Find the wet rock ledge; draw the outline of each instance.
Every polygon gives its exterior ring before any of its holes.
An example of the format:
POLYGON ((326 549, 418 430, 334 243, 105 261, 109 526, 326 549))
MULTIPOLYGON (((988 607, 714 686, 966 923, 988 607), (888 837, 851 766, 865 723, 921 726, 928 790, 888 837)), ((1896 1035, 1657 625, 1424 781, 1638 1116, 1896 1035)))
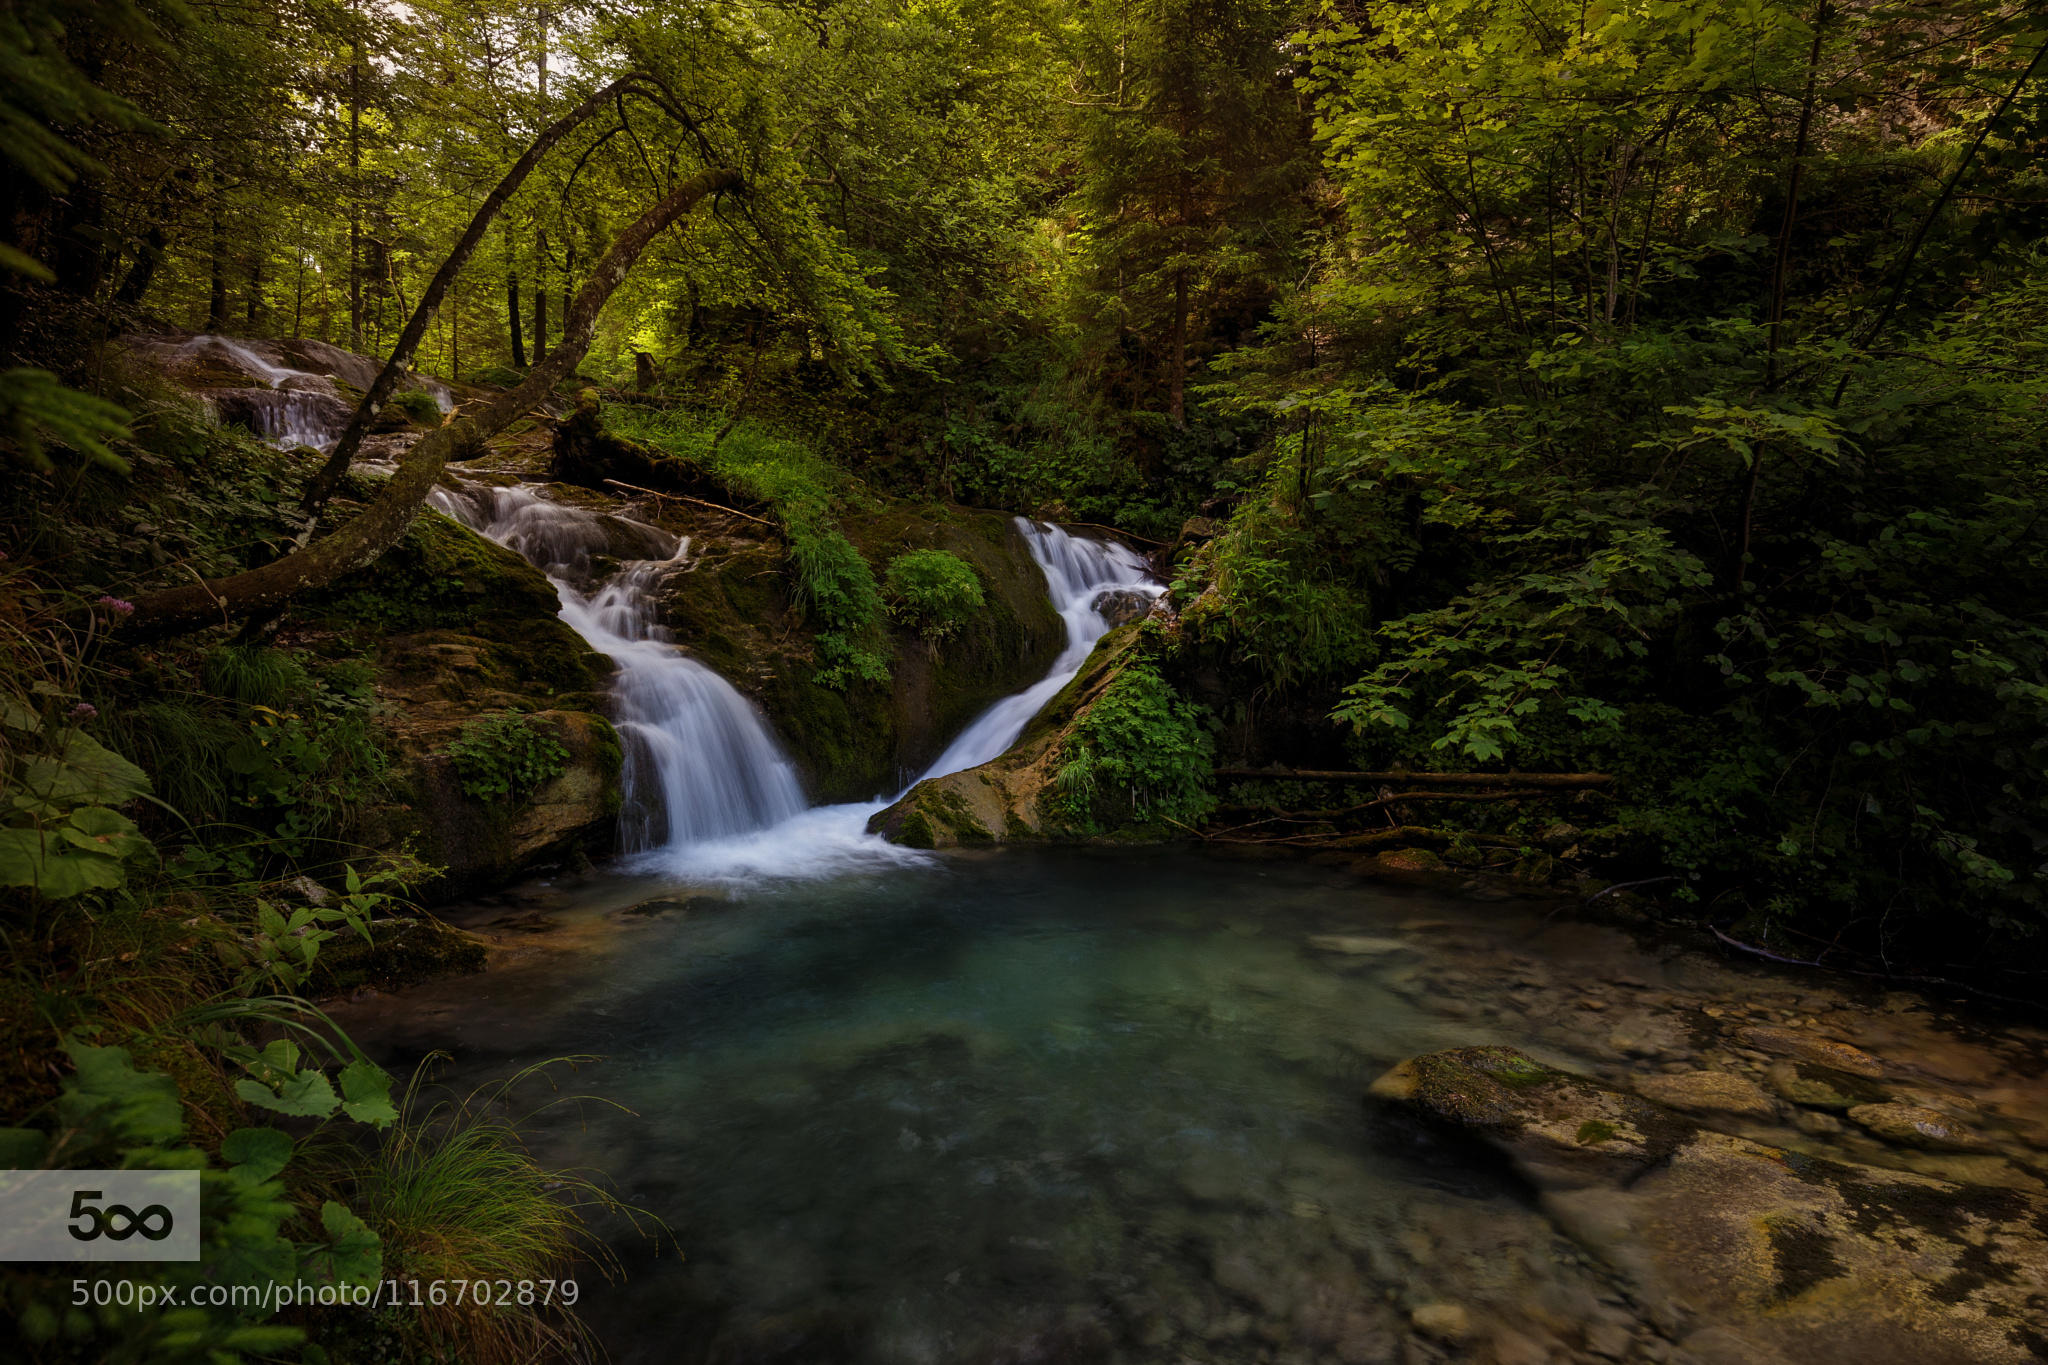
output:
MULTIPOLYGON (((1513 1047, 1466 1047, 1416 1057, 1380 1077, 1370 1094, 1499 1148, 1538 1192, 1548 1214, 1624 1278, 1642 1310, 1699 1365, 1995 1365, 2048 1359, 2048 1202, 2037 1189, 1971 1184, 1796 1151, 1716 1129, 1707 1117, 1754 1118, 1774 1102, 1744 1077, 1712 1072, 1644 1077, 1638 1094, 1544 1065, 1513 1047)), ((1750 1028, 1740 1042, 1782 1056, 1781 1092, 1807 1077, 1805 1097, 1888 1140, 1927 1150, 1985 1150, 1993 1144, 1950 1114, 1871 1096, 1886 1094, 1883 1063, 1852 1047, 1796 1030, 1750 1028)))

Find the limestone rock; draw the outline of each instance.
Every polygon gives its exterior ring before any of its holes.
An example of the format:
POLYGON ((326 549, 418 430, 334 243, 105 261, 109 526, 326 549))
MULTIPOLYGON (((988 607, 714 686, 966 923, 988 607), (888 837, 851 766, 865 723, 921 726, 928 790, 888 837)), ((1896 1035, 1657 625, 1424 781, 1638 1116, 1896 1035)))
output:
POLYGON ((1757 1050, 1823 1066, 1855 1076, 1877 1078, 1884 1074, 1884 1066, 1873 1057, 1852 1046, 1805 1031, 1767 1026, 1753 1026, 1739 1029, 1736 1036, 1739 1042, 1757 1050))
POLYGON ((1449 1303, 1429 1303, 1418 1307, 1410 1313, 1411 1324, 1424 1335, 1449 1343, 1460 1343, 1471 1335, 1472 1327, 1467 1310, 1460 1305, 1449 1303))
POLYGON ((1511 1048, 1468 1048, 1414 1058, 1380 1080, 1374 1091, 1501 1148, 1541 1192, 1547 1213, 1630 1282, 1630 1294, 1674 1337, 1681 1354, 1702 1359, 1818 1365, 2014 1365, 2041 1358, 2041 1305, 2048 1296, 2048 1203, 2030 1191, 1958 1183, 1909 1172, 1833 1162, 1713 1131, 1644 1099, 1538 1063, 1511 1048))
POLYGON ((1306 940, 1311 948, 1340 955, 1376 957, 1410 950, 1412 945, 1401 939, 1355 935, 1315 935, 1306 940))
POLYGON ((1765 1084, 1773 1093, 1796 1104, 1826 1110, 1845 1111, 1857 1105, 1880 1103, 1891 1097, 1886 1090, 1863 1079, 1825 1067, 1804 1065, 1791 1062, 1779 1062, 1771 1065, 1765 1073, 1765 1084))
POLYGON ((1750 1079, 1725 1072, 1698 1071, 1680 1074, 1641 1077, 1634 1083, 1637 1093, 1657 1103, 1688 1112, 1715 1112, 1766 1120, 1775 1116, 1775 1107, 1770 1097, 1750 1079))
POLYGON ((1950 1116, 1929 1108, 1903 1103, 1862 1104, 1848 1110, 1848 1118, 1886 1141, 1930 1150, 1960 1152, 1983 1152, 1992 1150, 1991 1144, 1950 1116))

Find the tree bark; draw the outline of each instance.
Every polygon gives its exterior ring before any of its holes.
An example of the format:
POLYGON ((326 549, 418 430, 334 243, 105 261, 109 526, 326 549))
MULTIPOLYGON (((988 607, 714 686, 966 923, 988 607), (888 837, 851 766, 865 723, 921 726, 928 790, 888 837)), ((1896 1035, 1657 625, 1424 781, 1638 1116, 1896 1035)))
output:
MULTIPOLYGON (((405 372, 445 294, 480 243, 488 227, 544 155, 566 135, 641 77, 630 73, 595 92, 564 117, 544 129, 476 211, 464 235, 428 284, 391 354, 338 441, 334 451, 307 488, 301 500, 301 510, 311 516, 323 504, 345 472, 369 426, 405 372)), ((508 230, 507 296, 515 365, 526 367, 521 339, 516 268, 509 263, 510 234, 508 230)))
POLYGON ((516 265, 510 259, 510 235, 509 230, 507 234, 508 262, 506 277, 506 298, 512 362, 515 368, 525 369, 528 363, 525 350, 516 265))
POLYGON ((210 279, 207 330, 216 334, 225 330, 227 313, 226 252, 226 229, 217 198, 211 210, 210 279))
POLYGON ((591 340, 602 307, 652 239, 711 194, 740 185, 736 171, 709 167, 684 181, 619 235, 582 287, 567 318, 562 343, 515 388, 498 395, 472 415, 429 432, 408 452, 382 491, 360 514, 334 531, 266 566, 141 597, 123 632, 134 638, 153 638, 232 621, 283 605, 300 592, 321 587, 376 560, 403 534, 449 460, 473 458, 487 440, 544 397, 579 363, 591 340))
POLYGON ((535 364, 544 362, 547 352, 547 334, 549 319, 548 260, 549 246, 545 228, 537 231, 532 354, 535 364))
POLYGON ((363 56, 362 45, 359 39, 353 47, 350 71, 350 164, 351 170, 349 244, 349 296, 351 349, 360 352, 362 348, 362 327, 363 315, 360 267, 361 227, 361 71, 363 56))
POLYGON ((135 261, 115 291, 114 305, 120 309, 131 309, 137 307, 149 289, 167 247, 167 236, 161 223, 153 223, 149 229, 135 261))

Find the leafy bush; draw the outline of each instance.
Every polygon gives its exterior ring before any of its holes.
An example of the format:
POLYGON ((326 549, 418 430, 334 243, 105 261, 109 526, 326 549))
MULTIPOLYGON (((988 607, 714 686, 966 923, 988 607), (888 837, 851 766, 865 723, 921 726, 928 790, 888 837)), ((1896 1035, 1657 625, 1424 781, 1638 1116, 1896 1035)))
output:
POLYGON ((483 801, 501 798, 522 799, 564 771, 569 754, 547 726, 517 711, 507 710, 466 722, 445 751, 455 766, 464 793, 472 799, 483 801))
POLYGON ((1201 819, 1214 803, 1206 788, 1212 768, 1213 743, 1202 723, 1202 709, 1182 698, 1150 662, 1138 658, 1127 664, 1093 704, 1062 748, 1055 783, 1055 802, 1067 819, 1084 832, 1097 833, 1122 824, 1154 822, 1185 824, 1201 819))
POLYGON ((883 601, 870 565, 838 528, 833 508, 846 476, 813 450, 748 423, 735 424, 713 448, 717 430, 710 417, 680 409, 658 410, 615 405, 605 408, 604 421, 620 433, 712 469, 721 481, 739 493, 769 505, 785 528, 796 596, 816 630, 817 681, 841 690, 857 682, 882 683, 888 681, 888 642, 882 629, 883 601))
POLYGON ((985 604, 981 582, 973 566, 950 552, 931 548, 905 552, 892 559, 885 572, 884 589, 892 617, 916 627, 930 644, 947 637, 969 621, 985 604))

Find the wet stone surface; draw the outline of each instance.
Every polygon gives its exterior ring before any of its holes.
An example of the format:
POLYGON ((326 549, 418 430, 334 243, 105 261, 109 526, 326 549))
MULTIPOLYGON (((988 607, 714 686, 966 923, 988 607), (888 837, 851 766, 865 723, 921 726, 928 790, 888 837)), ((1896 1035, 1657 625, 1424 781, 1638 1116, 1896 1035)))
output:
POLYGON ((1883 1362, 1964 1359, 2024 1315, 1941 1337, 1939 1314, 1882 1332, 1828 1329, 1872 1319, 1837 1288, 1883 1283, 1882 1253, 1929 1225, 1984 1243, 1981 1256, 1926 1268, 1942 1294, 2023 1313, 2031 1290, 2010 1229, 2048 1186, 2048 1035, 2025 1025, 1987 1026, 1911 993, 1858 993, 1510 900, 1453 899, 1304 864, 1171 853, 1012 849, 829 882, 732 890, 716 913, 676 912, 707 889, 615 876, 530 890, 518 907, 561 924, 544 936, 500 930, 494 971, 340 1008, 348 1027, 399 1068, 439 1047, 456 1056, 443 1081, 460 1090, 563 1052, 604 1057, 559 1085, 624 1104, 549 1109, 529 1132, 544 1159, 610 1172, 621 1197, 666 1219, 688 1259, 609 1227, 630 1278, 585 1292, 589 1318, 619 1362, 1493 1362, 1883 1362), (1466 1048, 1515 1049, 1438 1114, 1374 1083, 1402 1065, 1466 1048), (1869 1104, 1929 1110, 1982 1147, 1958 1152, 1890 1141, 1854 1113, 1869 1104), (1529 1128, 1526 1104, 1560 1072, 1579 1090, 1541 1125, 1534 1157, 1499 1135, 1529 1128), (1699 1211, 1757 1162, 1771 1168, 1770 1197, 1717 1220, 1699 1211), (1724 1256, 1718 1287, 1678 1274, 1672 1246, 1724 1256), (1817 1327, 1804 1338, 1753 1331, 1756 1313, 1817 1327))

